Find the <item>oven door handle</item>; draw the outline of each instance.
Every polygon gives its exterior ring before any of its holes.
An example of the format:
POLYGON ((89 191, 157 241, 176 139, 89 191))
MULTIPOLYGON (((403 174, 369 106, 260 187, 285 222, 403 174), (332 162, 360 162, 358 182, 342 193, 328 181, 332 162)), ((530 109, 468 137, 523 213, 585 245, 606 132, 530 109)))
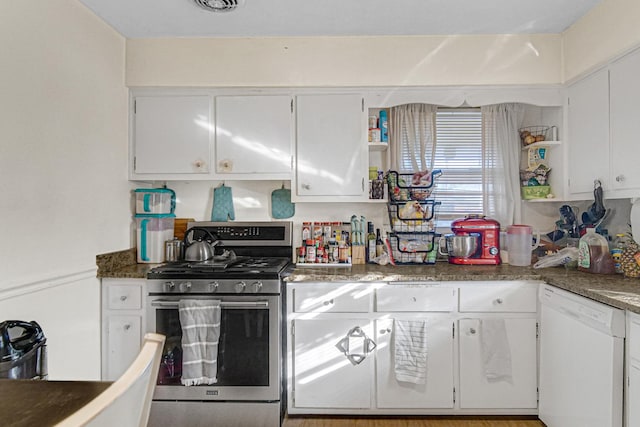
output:
MULTIPOLYGON (((220 301, 220 307, 226 309, 263 309, 269 307, 269 302, 267 301, 243 302, 241 301, 220 301)), ((163 300, 154 300, 150 303, 152 307, 177 308, 179 307, 179 301, 163 300)))

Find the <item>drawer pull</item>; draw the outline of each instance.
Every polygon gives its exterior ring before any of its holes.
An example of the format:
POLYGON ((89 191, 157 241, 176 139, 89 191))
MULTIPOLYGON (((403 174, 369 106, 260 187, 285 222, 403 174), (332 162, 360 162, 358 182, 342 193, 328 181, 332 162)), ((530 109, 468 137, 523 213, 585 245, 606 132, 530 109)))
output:
POLYGON ((131 325, 129 324, 125 324, 123 327, 124 330, 127 331, 131 328, 131 325))
POLYGON ((413 297, 411 298, 413 302, 417 302, 417 301, 416 297, 413 297))
POLYGON ((391 333, 391 329, 389 328, 385 328, 387 329, 382 329, 380 330, 380 334, 383 335, 386 333, 391 333))
POLYGON ((471 335, 475 335, 476 334, 476 330, 475 328, 471 328, 470 327, 469 332, 471 335))
POLYGON ((503 299, 499 298, 498 298, 495 300, 496 304, 501 304, 503 303, 503 299))
POLYGON ((121 297, 120 295, 120 300, 124 302, 125 301, 126 301, 128 297, 126 295, 122 295, 121 297))
POLYGON ((323 305, 328 306, 328 305, 332 305, 334 304, 334 300, 332 298, 331 300, 325 301, 324 300, 323 305))

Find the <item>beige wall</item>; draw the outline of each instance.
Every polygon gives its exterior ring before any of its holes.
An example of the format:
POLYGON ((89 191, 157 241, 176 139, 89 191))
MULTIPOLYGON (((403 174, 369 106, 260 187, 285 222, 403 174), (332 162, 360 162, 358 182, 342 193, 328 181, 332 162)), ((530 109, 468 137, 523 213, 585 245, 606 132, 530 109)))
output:
POLYGON ((39 321, 48 339, 49 353, 49 369, 52 379, 78 378, 97 379, 100 375, 100 305, 99 282, 95 277, 95 254, 130 248, 130 184, 127 180, 127 129, 128 91, 124 84, 125 40, 76 0, 20 1, 0 1, 0 161, 0 321, 12 318, 39 321))
POLYGON ((267 87, 290 86, 416 86, 449 85, 528 84, 555 84, 561 81, 561 60, 560 35, 498 35, 492 36, 366 37, 266 38, 127 39, 126 80, 127 86, 256 86, 267 87))
POLYGON ((612 58, 640 44, 640 0, 604 0, 599 5, 566 31, 562 34, 564 65, 564 80, 569 81, 583 73, 605 63, 612 58))
POLYGON ((0 278, 0 290, 12 285, 75 272, 94 267, 97 253, 128 247, 130 215, 127 173, 127 127, 128 91, 124 85, 124 39, 76 0, 54 0, 43 2, 21 1, 0 1, 0 162, 0 278))

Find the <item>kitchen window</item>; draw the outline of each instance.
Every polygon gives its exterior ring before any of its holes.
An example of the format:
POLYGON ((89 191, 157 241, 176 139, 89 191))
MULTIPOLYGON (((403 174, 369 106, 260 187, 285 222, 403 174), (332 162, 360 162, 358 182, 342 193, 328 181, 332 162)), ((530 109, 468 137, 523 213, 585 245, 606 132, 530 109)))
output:
POLYGON ((416 134, 415 138, 409 138, 409 126, 403 126, 398 159, 398 166, 402 173, 416 173, 416 168, 441 169, 444 173, 438 178, 434 196, 441 204, 439 211, 439 219, 444 221, 462 217, 469 214, 484 214, 484 196, 485 180, 483 171, 484 151, 482 124, 481 108, 437 108, 431 119, 415 121, 414 128, 416 134), (415 143, 422 139, 423 143, 415 143))

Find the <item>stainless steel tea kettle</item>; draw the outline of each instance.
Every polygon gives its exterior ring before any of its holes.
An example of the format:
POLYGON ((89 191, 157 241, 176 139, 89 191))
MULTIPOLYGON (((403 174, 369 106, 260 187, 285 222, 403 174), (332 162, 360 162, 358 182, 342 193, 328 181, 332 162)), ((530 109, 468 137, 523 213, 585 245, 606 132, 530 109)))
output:
POLYGON ((207 230, 203 228, 193 227, 188 230, 184 237, 185 254, 183 258, 187 261, 205 261, 214 257, 215 253, 214 247, 218 244, 218 239, 207 230), (205 233, 205 238, 201 235, 191 242, 188 238, 193 235, 195 230, 205 233))

